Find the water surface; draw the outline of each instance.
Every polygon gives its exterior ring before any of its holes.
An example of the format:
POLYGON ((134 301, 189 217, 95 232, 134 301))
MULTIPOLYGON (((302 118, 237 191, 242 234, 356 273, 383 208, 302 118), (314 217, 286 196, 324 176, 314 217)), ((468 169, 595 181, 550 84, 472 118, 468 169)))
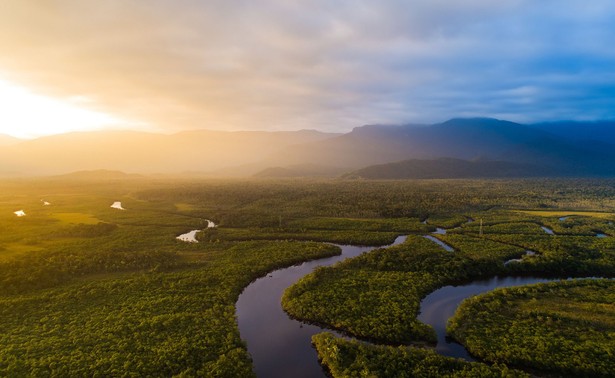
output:
MULTIPOLYGON (((196 238, 196 234, 202 230, 196 229, 180 235, 176 237, 178 239, 185 242, 196 243, 198 243, 198 240, 196 238)), ((207 228, 212 228, 216 227, 215 223, 209 220, 205 219, 203 220, 207 222, 207 228)))
POLYGON ((454 252, 454 249, 449 245, 445 243, 439 239, 431 235, 423 235, 423 237, 430 240, 439 245, 447 251, 450 252, 454 252))
POLYGON ((542 230, 546 233, 550 235, 554 235, 554 231, 551 229, 545 226, 541 226, 542 230))
POLYGON ((179 240, 186 242, 194 243, 198 243, 198 241, 196 238, 196 234, 202 230, 193 230, 187 233, 183 234, 182 234, 176 237, 179 240))
POLYGON ((122 207, 122 203, 119 201, 115 201, 110 207, 115 209, 124 210, 126 209, 122 207))
MULTIPOLYGON (((504 265, 507 265, 514 262, 523 262, 523 259, 521 258, 517 258, 519 259, 511 259, 504 262, 504 265)), ((530 250, 526 250, 525 252, 525 256, 532 256, 536 255, 536 252, 530 250)))
POLYGON ((420 306, 420 312, 417 318, 422 322, 430 325, 435 329, 437 336, 437 344, 435 350, 439 353, 446 356, 461 358, 470 361, 475 361, 470 355, 464 346, 447 338, 446 333, 446 326, 448 319, 452 317, 462 301, 472 296, 484 293, 499 288, 527 285, 536 283, 556 281, 559 279, 538 278, 532 277, 495 277, 490 279, 473 281, 472 283, 459 286, 445 286, 431 293, 422 300, 420 306))
MULTIPOLYGON (((319 266, 328 266, 347 258, 357 256, 375 248, 371 247, 350 246, 343 245, 341 255, 307 262, 287 268, 274 271, 256 280, 245 289, 239 297, 236 306, 237 321, 242 339, 246 342, 248 351, 252 358, 255 371, 258 377, 290 377, 294 378, 309 377, 325 377, 323 370, 318 362, 316 350, 311 346, 311 337, 315 334, 323 332, 323 328, 313 325, 306 324, 290 318, 282 309, 280 300, 285 289, 319 266)), ((406 240, 406 236, 399 236, 392 245, 396 245, 402 243, 406 240)))

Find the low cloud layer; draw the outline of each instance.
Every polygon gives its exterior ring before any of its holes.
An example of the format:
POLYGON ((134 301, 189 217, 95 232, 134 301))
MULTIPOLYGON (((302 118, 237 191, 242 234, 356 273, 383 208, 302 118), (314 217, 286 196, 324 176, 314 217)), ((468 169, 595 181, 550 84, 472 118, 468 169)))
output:
POLYGON ((592 119, 615 118, 615 51, 611 46, 615 38, 615 6, 610 0, 580 1, 483 0, 461 1, 286 1, 108 0, 103 1, 59 0, 10 0, 0 3, 0 76, 46 94, 77 101, 86 106, 170 132, 189 128, 286 130, 305 128, 338 131, 369 123, 435 122, 454 116, 494 116, 524 122, 560 119, 592 119))

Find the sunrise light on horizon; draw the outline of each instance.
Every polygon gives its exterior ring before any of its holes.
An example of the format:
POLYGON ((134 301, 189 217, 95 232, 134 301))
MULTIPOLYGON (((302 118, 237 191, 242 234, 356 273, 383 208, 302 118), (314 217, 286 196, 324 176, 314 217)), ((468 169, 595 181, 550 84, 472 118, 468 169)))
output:
POLYGON ((26 88, 0 79, 0 102, 2 106, 2 112, 0 112, 0 133, 23 139, 28 139, 48 135, 59 134, 74 131, 84 131, 101 130, 107 127, 130 127, 129 123, 105 113, 95 111, 79 106, 78 102, 82 102, 86 99, 61 100, 33 93, 26 88))
MULTIPOLYGON (((3 132, 30 136, 73 129, 106 128, 106 124, 127 119, 170 133, 188 129, 245 130, 286 130, 315 129, 342 133, 365 124, 433 123, 454 117, 494 117, 523 123, 569 119, 574 120, 615 119, 615 77, 612 73, 615 57, 609 47, 615 39, 615 7, 608 0, 559 2, 519 0, 497 1, 337 1, 283 2, 268 0, 244 3, 179 1, 131 2, 112 0, 105 2, 61 0, 51 2, 7 0, 0 15, 0 72, 6 72, 11 84, 35 93, 43 93, 55 102, 85 95, 96 99, 95 108, 72 103, 62 105, 36 100, 41 109, 13 103, 11 120, 3 119, 3 132), (46 126, 25 126, 37 120, 19 120, 25 116, 46 119, 46 126)), ((5 84, 3 100, 13 98, 5 84)))
POLYGON ((0 0, 0 377, 311 377, 560 376, 615 377, 615 161, 615 0, 308 0, 204 0, 0 0))

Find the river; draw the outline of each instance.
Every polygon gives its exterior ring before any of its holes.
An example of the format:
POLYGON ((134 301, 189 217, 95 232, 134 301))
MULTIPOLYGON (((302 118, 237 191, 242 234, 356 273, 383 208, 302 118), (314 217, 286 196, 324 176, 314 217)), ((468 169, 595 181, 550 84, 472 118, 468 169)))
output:
MULTIPOLYGON (((325 377, 323 370, 318 362, 316 350, 311 346, 311 336, 324 331, 321 327, 304 323, 290 318, 282 309, 280 301, 284 290, 319 266, 329 266, 344 259, 357 256, 375 248, 355 246, 341 245, 342 255, 310 261, 297 265, 271 272, 264 277, 258 279, 245 288, 238 300, 236 306, 237 319, 241 336, 247 344, 247 348, 252 358, 255 371, 258 377, 325 377)), ((402 243, 406 240, 406 236, 399 236, 391 246, 402 243)))
MULTIPOLYGON (((246 342, 248 351, 252 358, 257 377, 327 377, 318 362, 316 350, 311 346, 311 336, 324 331, 331 331, 316 325, 306 324, 290 318, 282 309, 280 301, 285 289, 313 271, 316 267, 329 266, 339 261, 359 255, 375 248, 358 246, 340 245, 342 251, 341 255, 311 261, 271 272, 253 282, 243 290, 236 304, 237 321, 242 339, 246 342)), ((462 345, 446 339, 446 323, 464 299, 499 288, 553 281, 555 279, 527 277, 495 277, 487 280, 478 280, 464 285, 443 287, 426 296, 421 302, 418 319, 434 328, 436 332, 438 340, 435 350, 443 355, 462 358, 470 361, 474 360, 462 345)), ((399 236, 392 245, 382 247, 384 248, 403 243, 407 236, 399 236)), ((341 336, 338 332, 332 333, 341 336)))
POLYGON ((527 285, 536 283, 556 281, 560 279, 554 279, 530 277, 507 277, 501 278, 496 276, 490 279, 474 281, 468 284, 457 286, 445 286, 431 293, 422 300, 420 306, 420 312, 417 318, 422 322, 430 325, 435 329, 437 336, 437 344, 435 350, 439 353, 446 356, 461 358, 470 361, 474 361, 466 349, 460 344, 447 338, 446 333, 446 327, 448 319, 451 318, 462 301, 470 297, 490 291, 499 288, 527 285))

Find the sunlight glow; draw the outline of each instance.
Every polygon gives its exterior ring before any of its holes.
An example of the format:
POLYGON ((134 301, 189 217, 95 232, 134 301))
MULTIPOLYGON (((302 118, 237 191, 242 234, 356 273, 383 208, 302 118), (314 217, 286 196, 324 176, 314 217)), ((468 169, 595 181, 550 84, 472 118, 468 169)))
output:
POLYGON ((78 106, 77 103, 83 103, 83 101, 64 101, 35 94, 25 88, 0 79, 0 103, 2 107, 0 114, 0 134, 5 134, 20 138, 31 138, 74 131, 85 131, 102 129, 107 125, 127 124, 122 120, 103 113, 85 109, 78 106))

